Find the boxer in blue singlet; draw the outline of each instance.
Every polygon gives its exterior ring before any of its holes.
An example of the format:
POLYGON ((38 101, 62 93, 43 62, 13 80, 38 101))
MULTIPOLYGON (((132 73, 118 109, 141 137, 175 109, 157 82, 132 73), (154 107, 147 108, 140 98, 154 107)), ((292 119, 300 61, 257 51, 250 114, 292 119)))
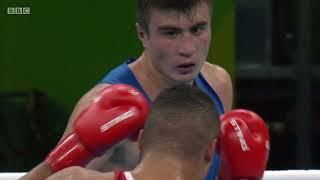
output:
MULTIPOLYGON (((127 83, 133 85, 146 95, 151 103, 165 89, 181 84, 188 84, 196 86, 205 92, 211 97, 217 108, 220 114, 231 110, 233 95, 232 84, 231 79, 227 71, 216 65, 207 62, 211 39, 212 4, 211 0, 137 0, 137 7, 136 11, 137 19, 136 27, 138 37, 143 47, 143 51, 139 57, 135 60, 130 60, 111 71, 106 77, 83 96, 76 105, 71 115, 64 133, 61 139, 63 139, 73 131, 73 123, 80 113, 96 98, 100 91, 111 84, 122 83, 127 83)), ((111 171, 117 168, 132 169, 138 162, 139 158, 137 144, 129 140, 124 140, 102 156, 91 161, 86 167, 100 171, 111 171)), ((29 173, 30 177, 35 177, 42 173, 44 176, 53 173, 42 163, 29 173)), ((213 164, 210 169, 207 180, 215 179, 218 167, 219 157, 215 154, 213 164)))
MULTIPOLYGON (((141 91, 147 98, 150 102, 152 102, 151 101, 147 94, 144 90, 143 88, 137 80, 134 74, 128 66, 128 64, 129 64, 135 61, 134 59, 128 59, 122 64, 108 73, 102 80, 100 83, 115 84, 129 84, 135 87, 141 91)), ((194 85, 203 91, 210 96, 216 107, 219 115, 223 114, 224 110, 223 105, 219 97, 212 87, 211 87, 200 72, 196 77, 194 81, 194 85)), ((209 170, 207 179, 214 179, 214 178, 217 174, 219 163, 219 155, 215 153, 215 154, 213 158, 211 166, 209 170)), ((125 156, 125 154, 117 154, 119 155, 114 155, 117 156, 125 156)), ((123 163, 125 162, 120 162, 123 163)))
POLYGON ((152 103, 152 109, 147 119, 143 130, 139 131, 138 145, 141 155, 141 160, 133 170, 125 170, 119 169, 112 172, 102 173, 85 168, 75 167, 70 167, 62 170, 47 179, 50 180, 76 180, 80 178, 84 180, 140 180, 144 179, 161 180, 186 180, 205 179, 215 148, 220 129, 220 121, 216 106, 212 102, 209 96, 198 88, 187 84, 181 84, 171 88, 167 88, 160 93, 152 103))
MULTIPOLYGON (((136 26, 138 36, 145 50, 138 59, 130 59, 121 65, 112 70, 90 91, 80 100, 80 108, 76 108, 73 116, 77 114, 78 110, 93 98, 98 91, 108 85, 119 83, 125 83, 133 85, 146 95, 151 103, 163 89, 179 84, 184 83, 193 84, 208 94, 217 107, 220 114, 231 109, 233 92, 232 87, 232 83, 229 74, 222 68, 216 65, 206 62, 210 45, 211 35, 211 0, 201 0, 175 1, 169 0, 159 1, 149 0, 147 1, 137 0, 137 22, 136 26)), ((115 146, 114 151, 100 160, 91 162, 88 167, 101 170, 106 169, 107 171, 113 168, 125 167, 127 169, 133 168, 138 162, 138 151, 133 148, 134 146, 128 141, 119 146, 115 146), (100 162, 106 160, 110 162, 106 164, 100 162), (108 166, 113 163, 115 166, 108 166)), ((214 179, 217 173, 219 162, 219 156, 215 154, 207 179, 214 179)))

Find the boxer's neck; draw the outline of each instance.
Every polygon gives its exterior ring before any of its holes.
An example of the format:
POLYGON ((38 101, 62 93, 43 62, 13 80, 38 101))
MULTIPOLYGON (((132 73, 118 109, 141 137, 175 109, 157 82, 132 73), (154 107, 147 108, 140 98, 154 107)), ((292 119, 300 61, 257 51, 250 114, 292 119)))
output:
POLYGON ((171 180, 187 180, 204 179, 205 173, 205 168, 200 165, 199 163, 195 162, 191 162, 178 160, 167 155, 149 154, 144 156, 140 164, 132 171, 132 175, 133 175, 135 180, 146 180, 151 178, 153 180, 164 180, 162 179, 171 180))
MULTIPOLYGON (((161 91, 166 88, 172 87, 178 84, 179 82, 174 81, 167 78, 163 76, 160 72, 156 70, 152 64, 150 59, 147 59, 150 57, 145 53, 143 53, 137 60, 130 64, 129 63, 129 67, 132 71, 136 77, 136 78, 144 90, 152 101, 156 98, 161 91)), ((193 81, 189 83, 192 85, 193 81)))

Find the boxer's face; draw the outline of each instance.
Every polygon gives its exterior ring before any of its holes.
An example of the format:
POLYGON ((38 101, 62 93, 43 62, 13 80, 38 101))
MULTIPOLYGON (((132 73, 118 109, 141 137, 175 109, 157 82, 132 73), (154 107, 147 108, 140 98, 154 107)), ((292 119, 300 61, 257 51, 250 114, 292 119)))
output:
POLYGON ((191 82, 199 72, 207 57, 211 39, 210 18, 210 14, 208 6, 206 3, 202 3, 192 9, 190 14, 183 14, 172 11, 163 11, 155 9, 151 10, 149 21, 149 33, 144 32, 142 38, 140 33, 140 38, 142 41, 147 54, 148 54, 155 69, 166 78, 175 82, 191 82))

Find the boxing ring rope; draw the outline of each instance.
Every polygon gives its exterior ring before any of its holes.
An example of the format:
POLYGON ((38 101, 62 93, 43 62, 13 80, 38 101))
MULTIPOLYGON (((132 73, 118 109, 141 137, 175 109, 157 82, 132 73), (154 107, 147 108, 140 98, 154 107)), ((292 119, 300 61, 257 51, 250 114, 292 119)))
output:
POLYGON ((18 173, 0 173, 0 180, 16 180, 26 174, 27 173, 20 172, 18 173))
MULTIPOLYGON (((280 171, 265 171, 264 177, 263 180, 319 180, 320 178, 320 170, 282 170, 280 171)), ((0 180, 16 180, 20 177, 24 175, 26 173, 22 173, 21 172, 17 173, 0 173, 0 180)))

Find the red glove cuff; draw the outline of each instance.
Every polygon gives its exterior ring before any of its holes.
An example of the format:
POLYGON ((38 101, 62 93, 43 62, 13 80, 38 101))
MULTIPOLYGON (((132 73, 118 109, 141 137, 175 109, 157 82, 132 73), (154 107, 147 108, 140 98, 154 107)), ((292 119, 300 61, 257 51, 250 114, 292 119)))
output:
POLYGON ((91 154, 80 142, 79 137, 75 134, 73 133, 68 136, 51 151, 45 160, 48 166, 50 166, 53 171, 56 172, 67 167, 74 166, 83 166, 88 163, 89 160, 92 155, 91 154))

